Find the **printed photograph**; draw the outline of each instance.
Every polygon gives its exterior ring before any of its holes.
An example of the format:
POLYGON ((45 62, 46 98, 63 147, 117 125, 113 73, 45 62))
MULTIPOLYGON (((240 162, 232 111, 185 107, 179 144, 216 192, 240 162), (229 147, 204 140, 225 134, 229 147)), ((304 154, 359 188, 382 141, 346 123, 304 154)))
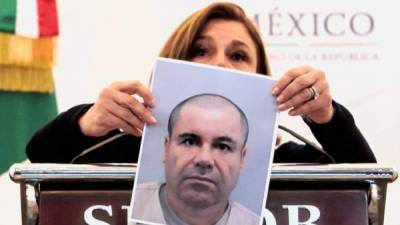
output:
POLYGON ((134 183, 128 224, 189 224, 208 219, 208 223, 217 224, 229 224, 229 220, 244 224, 260 224, 262 212, 266 199, 272 161, 277 124, 277 111, 274 97, 270 94, 274 80, 268 77, 255 74, 176 60, 160 58, 156 61, 153 73, 152 91, 157 103, 155 108, 150 109, 157 120, 157 124, 145 126, 139 157, 138 168, 134 183))

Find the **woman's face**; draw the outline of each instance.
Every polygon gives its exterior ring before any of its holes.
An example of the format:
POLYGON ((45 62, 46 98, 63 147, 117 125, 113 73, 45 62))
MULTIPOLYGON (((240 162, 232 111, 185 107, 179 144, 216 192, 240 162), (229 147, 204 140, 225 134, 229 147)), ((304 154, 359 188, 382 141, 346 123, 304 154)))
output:
POLYGON ((256 46, 254 42, 243 24, 237 21, 229 20, 216 19, 209 21, 195 42, 190 55, 190 61, 212 65, 229 68, 250 72, 257 72, 257 55, 256 46))

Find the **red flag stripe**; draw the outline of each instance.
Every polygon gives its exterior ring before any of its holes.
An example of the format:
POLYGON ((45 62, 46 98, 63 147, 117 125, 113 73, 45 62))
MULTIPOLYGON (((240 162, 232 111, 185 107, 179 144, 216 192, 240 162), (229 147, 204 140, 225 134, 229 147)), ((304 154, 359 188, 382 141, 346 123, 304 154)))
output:
POLYGON ((56 4, 56 0, 37 0, 38 11, 39 35, 41 37, 56 36, 59 34, 58 21, 57 8, 56 4))

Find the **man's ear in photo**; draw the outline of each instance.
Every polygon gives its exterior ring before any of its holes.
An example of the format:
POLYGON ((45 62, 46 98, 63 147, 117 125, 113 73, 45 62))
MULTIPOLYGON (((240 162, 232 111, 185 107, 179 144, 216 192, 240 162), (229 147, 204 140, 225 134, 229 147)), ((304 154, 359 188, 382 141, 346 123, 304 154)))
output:
POLYGON ((244 169, 244 165, 245 167, 244 163, 247 152, 247 148, 245 146, 241 151, 240 167, 240 173, 242 173, 244 169))
POLYGON ((167 150, 169 146, 170 142, 170 139, 167 135, 164 140, 164 150, 163 159, 163 163, 165 163, 167 154, 168 154, 167 150))

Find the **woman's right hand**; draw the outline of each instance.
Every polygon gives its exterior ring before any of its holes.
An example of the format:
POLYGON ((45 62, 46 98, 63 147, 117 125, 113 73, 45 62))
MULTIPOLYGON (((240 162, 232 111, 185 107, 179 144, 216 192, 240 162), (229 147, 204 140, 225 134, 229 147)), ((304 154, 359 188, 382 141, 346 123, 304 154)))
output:
POLYGON ((156 120, 147 107, 155 107, 154 99, 150 90, 140 82, 136 81, 123 81, 112 83, 110 86, 103 89, 94 105, 80 118, 79 123, 80 128, 83 134, 87 136, 92 136, 96 137, 105 135, 112 130, 117 129, 121 129, 125 132, 137 136, 141 136, 144 127, 144 123, 150 124, 154 124, 156 120), (135 95, 141 98, 143 102, 140 101, 131 95, 135 95))

